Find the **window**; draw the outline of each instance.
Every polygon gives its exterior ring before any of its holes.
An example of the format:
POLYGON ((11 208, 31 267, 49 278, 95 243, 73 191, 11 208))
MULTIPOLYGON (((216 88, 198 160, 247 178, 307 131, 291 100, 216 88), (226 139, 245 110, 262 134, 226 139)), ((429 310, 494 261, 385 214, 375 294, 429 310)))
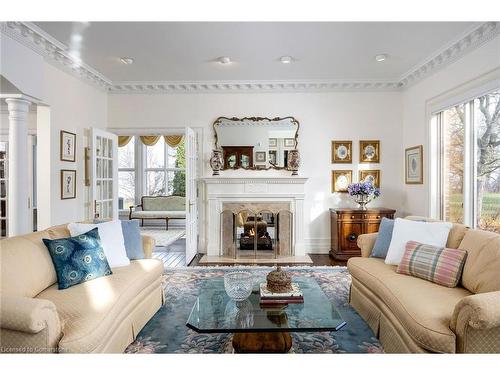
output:
POLYGON ((435 114, 432 123, 437 125, 439 156, 437 161, 439 178, 437 182, 438 188, 439 212, 441 219, 454 222, 463 223, 474 227, 491 231, 500 232, 500 89, 454 106, 435 114))
POLYGON ((185 156, 184 139, 177 146, 172 147, 165 142, 162 136, 154 146, 145 146, 145 183, 146 195, 176 195, 185 196, 185 156))
POLYGON ((119 183, 118 187, 119 201, 119 210, 127 209, 135 203, 135 151, 135 137, 132 137, 130 141, 124 146, 118 148, 118 173, 119 183))

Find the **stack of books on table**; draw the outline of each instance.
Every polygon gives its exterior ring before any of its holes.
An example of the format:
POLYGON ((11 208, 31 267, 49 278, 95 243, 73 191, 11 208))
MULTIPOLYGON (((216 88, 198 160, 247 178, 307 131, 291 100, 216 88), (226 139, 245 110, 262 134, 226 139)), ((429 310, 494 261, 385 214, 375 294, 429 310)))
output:
POLYGON ((298 284, 292 282, 292 291, 283 293, 275 293, 268 291, 266 282, 265 283, 260 284, 260 302, 261 306, 271 306, 289 304, 294 304, 303 303, 304 299, 303 294, 298 284))

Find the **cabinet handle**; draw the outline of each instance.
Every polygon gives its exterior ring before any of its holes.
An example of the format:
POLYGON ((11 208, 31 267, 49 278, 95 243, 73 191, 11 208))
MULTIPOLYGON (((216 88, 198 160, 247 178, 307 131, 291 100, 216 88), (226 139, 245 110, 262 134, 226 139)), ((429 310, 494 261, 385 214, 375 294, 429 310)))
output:
POLYGON ((351 241, 355 241, 357 237, 358 236, 354 233, 352 233, 348 235, 348 240, 351 241))
POLYGON ((354 219, 356 217, 353 215, 352 214, 351 219, 354 219))
POLYGON ((379 219, 380 219, 380 215, 377 215, 376 218, 379 219))

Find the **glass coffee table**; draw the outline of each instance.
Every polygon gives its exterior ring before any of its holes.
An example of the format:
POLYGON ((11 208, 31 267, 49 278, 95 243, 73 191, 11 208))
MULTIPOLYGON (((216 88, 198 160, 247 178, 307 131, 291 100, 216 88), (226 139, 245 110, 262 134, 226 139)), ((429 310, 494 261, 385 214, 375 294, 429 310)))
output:
POLYGON ((225 293, 223 277, 207 280, 202 284, 199 295, 196 301, 186 324, 189 328, 200 333, 234 333, 233 340, 233 347, 237 353, 285 353, 289 351, 292 345, 291 332, 337 331, 347 324, 313 278, 305 277, 294 277, 293 282, 299 284, 304 296, 304 303, 269 307, 261 307, 259 301, 259 283, 264 281, 256 282, 252 293, 248 299, 242 302, 236 303, 225 293))

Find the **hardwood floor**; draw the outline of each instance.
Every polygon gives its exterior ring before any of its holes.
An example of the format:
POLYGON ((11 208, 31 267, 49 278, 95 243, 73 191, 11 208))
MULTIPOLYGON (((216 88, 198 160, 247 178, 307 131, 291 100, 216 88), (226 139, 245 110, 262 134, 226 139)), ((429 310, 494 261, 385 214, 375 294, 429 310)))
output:
MULTIPOLYGON (((171 245, 166 247, 157 247, 153 253, 153 257, 162 260, 165 267, 182 267, 186 266, 185 248, 186 244, 184 238, 178 240, 171 245)), ((309 255, 313 262, 313 266, 346 266, 346 261, 336 261, 327 254, 309 254, 309 255)), ((189 266, 204 266, 199 264, 199 261, 204 254, 199 254, 190 262, 189 266)))

